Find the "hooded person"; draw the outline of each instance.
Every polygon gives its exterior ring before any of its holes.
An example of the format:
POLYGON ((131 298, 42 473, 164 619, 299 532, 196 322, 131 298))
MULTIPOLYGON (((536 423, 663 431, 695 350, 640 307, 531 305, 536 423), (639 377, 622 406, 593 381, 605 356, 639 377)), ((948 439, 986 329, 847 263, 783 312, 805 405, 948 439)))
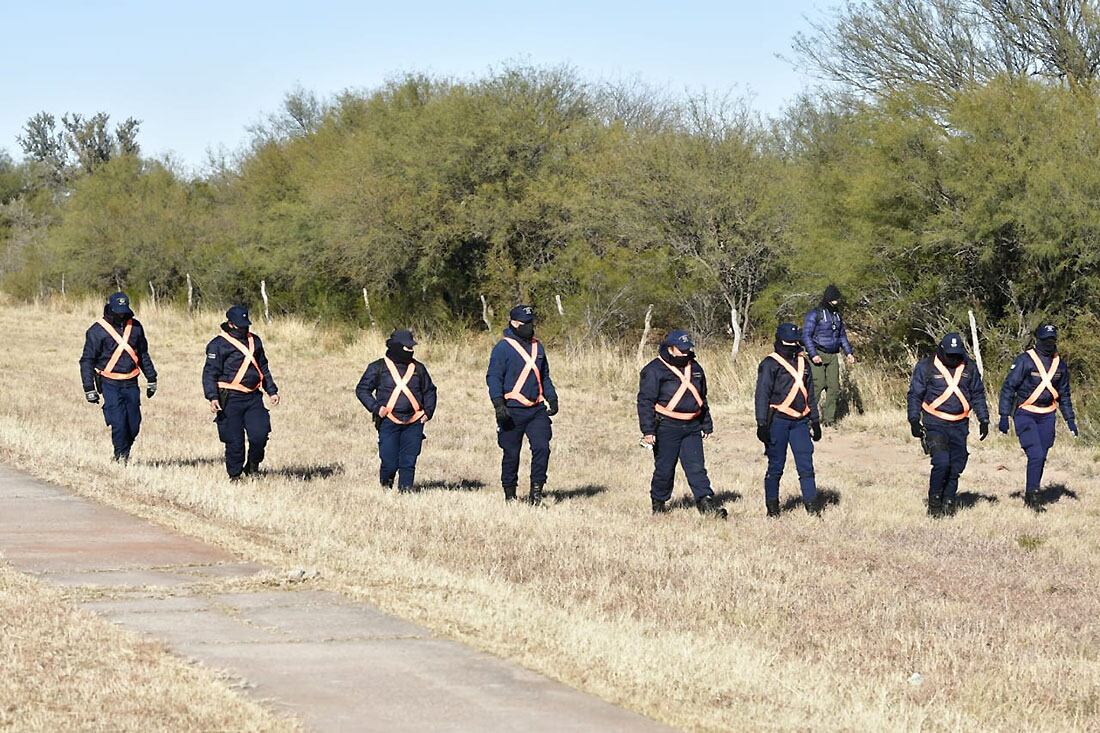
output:
POLYGON ((830 284, 826 289, 818 306, 806 313, 801 334, 801 340, 811 363, 810 368, 815 388, 814 400, 820 404, 823 425, 835 424, 837 404, 840 390, 840 353, 845 353, 848 364, 852 364, 855 360, 841 313, 842 292, 834 285, 830 284), (825 392, 825 401, 820 403, 821 393, 825 392))
POLYGON ((655 466, 650 489, 652 513, 663 513, 672 495, 677 462, 682 466, 699 512, 726 518, 727 511, 716 503, 705 465, 703 442, 712 434, 714 429, 707 400, 707 384, 705 374, 693 351, 694 345, 687 331, 675 330, 667 335, 659 347, 658 356, 646 365, 640 373, 637 409, 643 443, 653 447, 655 466))
POLYGON ((755 412, 758 439, 764 444, 768 465, 764 480, 766 511, 770 518, 780 514, 779 494, 788 448, 794 456, 804 508, 811 514, 820 513, 813 459, 813 443, 821 439, 821 426, 814 391, 814 382, 800 340, 801 332, 793 323, 781 323, 777 329, 773 352, 763 359, 759 365, 755 393, 755 412))
POLYGON ((1013 419, 1018 440, 1027 460, 1024 500, 1026 505, 1037 511, 1042 510, 1039 492, 1048 453, 1055 441, 1056 413, 1060 410, 1070 432, 1075 437, 1079 436, 1070 391, 1070 368, 1057 351, 1057 327, 1048 323, 1037 328, 1034 347, 1016 357, 1001 388, 998 405, 1000 418, 998 428, 1004 434, 1009 433, 1009 420, 1013 419))
POLYGON ((989 414, 981 374, 968 357, 962 337, 957 333, 948 333, 941 340, 934 355, 921 360, 914 369, 907 399, 907 415, 913 437, 921 439, 931 462, 928 495, 928 514, 934 518, 953 515, 956 510, 956 499, 960 475, 965 469, 968 459, 967 441, 969 433, 969 417, 972 411, 978 417, 980 440, 985 440, 989 432, 989 414))
POLYGON ((262 397, 265 391, 274 407, 280 403, 279 390, 271 373, 263 344, 258 334, 252 333, 248 309, 240 304, 229 308, 219 333, 208 343, 202 377, 204 395, 215 417, 220 441, 225 445, 225 466, 231 481, 241 480, 242 475, 256 475, 264 458, 271 427, 270 416, 262 397))
POLYGON ((503 450, 501 480, 506 502, 516 500, 520 454, 524 437, 528 439, 531 455, 529 502, 534 506, 541 503, 547 477, 552 431, 551 418, 558 412, 558 397, 552 381, 544 346, 535 336, 536 319, 533 309, 527 305, 517 305, 509 312, 509 324, 504 330, 502 339, 493 346, 485 379, 497 424, 498 445, 503 450))
POLYGON ((152 398, 157 390, 157 373, 149 353, 148 345, 142 324, 134 316, 129 297, 121 291, 111 295, 104 306, 102 317, 86 330, 83 352, 79 360, 82 385, 88 403, 98 403, 102 394, 104 420, 111 430, 114 461, 128 462, 132 447, 139 433, 142 418, 138 377, 142 373, 146 380, 146 398, 152 398))
POLYGON ((355 391, 358 399, 371 414, 378 433, 380 464, 379 480, 383 488, 392 488, 396 477, 398 491, 410 491, 414 486, 416 466, 424 438, 424 426, 435 415, 437 390, 425 365, 413 357, 417 342, 410 330, 395 330, 387 340, 385 355, 369 364, 362 376, 355 391))

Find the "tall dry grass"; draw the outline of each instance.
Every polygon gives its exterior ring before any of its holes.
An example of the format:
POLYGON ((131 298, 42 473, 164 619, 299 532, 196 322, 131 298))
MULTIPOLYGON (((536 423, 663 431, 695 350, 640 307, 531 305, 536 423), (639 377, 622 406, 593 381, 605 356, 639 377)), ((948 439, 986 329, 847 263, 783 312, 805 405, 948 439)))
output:
MULTIPOLYGON (((549 507, 504 506, 498 485, 499 455, 483 383, 490 337, 423 343, 418 350, 440 385, 440 410, 428 430, 418 478, 443 486, 411 495, 383 494, 377 486, 376 434, 352 392, 364 366, 382 352, 382 336, 368 333, 352 341, 294 320, 259 326, 285 401, 274 410, 268 474, 259 480, 230 485, 220 464, 221 450, 199 386, 204 344, 220 321, 218 314, 142 313, 161 375, 161 392, 145 406, 146 421, 130 467, 114 466, 99 410, 83 403, 76 367, 83 332, 100 306, 83 302, 39 307, 6 307, 0 321, 12 345, 0 357, 8 377, 0 387, 0 457, 79 491, 267 563, 319 566, 328 585, 673 725, 700 730, 820 729, 825 730, 1087 730, 1100 728, 1100 625, 1097 454, 1062 440, 1051 456, 1048 480, 1076 492, 1036 516, 1010 495, 1021 487, 1023 457, 1012 439, 998 437, 974 446, 962 489, 967 507, 952 521, 931 522, 923 514, 927 462, 909 435, 895 385, 864 364, 853 371, 871 411, 851 418, 817 445, 819 484, 838 500, 817 520, 793 510, 777 521, 765 520, 761 484, 765 461, 752 431, 751 390, 757 354, 747 354, 735 369, 720 354, 702 354, 711 382, 717 434, 707 447, 710 473, 731 514, 725 524, 703 518, 689 508, 656 518, 648 514, 649 453, 639 448, 635 414, 636 364, 622 355, 548 349, 563 409, 555 420, 549 507), (36 352, 34 373, 27 373, 25 345, 36 352)), ((792 467, 784 498, 797 495, 792 467)))

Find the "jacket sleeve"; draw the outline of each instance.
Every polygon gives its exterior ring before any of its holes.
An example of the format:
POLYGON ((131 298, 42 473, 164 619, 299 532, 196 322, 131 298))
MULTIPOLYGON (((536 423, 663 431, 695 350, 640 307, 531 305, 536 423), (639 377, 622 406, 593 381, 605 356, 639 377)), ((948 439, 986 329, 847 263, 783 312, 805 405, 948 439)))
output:
POLYGON ((1064 363, 1064 370, 1062 376, 1055 385, 1055 389, 1059 392, 1059 403, 1062 414, 1067 423, 1076 423, 1075 414, 1072 402, 1070 388, 1070 370, 1069 365, 1064 363))
POLYGON ((216 338, 206 346, 205 360, 202 375, 202 383, 205 400, 215 400, 219 398, 217 382, 222 372, 225 354, 218 346, 216 338))
POLYGON ((770 398, 774 385, 775 369, 768 363, 770 359, 764 359, 758 367, 758 376, 755 391, 755 414, 757 426, 767 425, 770 398))
POLYGON ((419 367, 422 371, 422 408, 429 420, 434 416, 437 404, 437 389, 426 366, 420 362, 419 367))
POLYGON ((356 388, 355 393, 361 403, 372 415, 376 414, 380 405, 374 394, 378 386, 379 380, 379 371, 377 362, 373 362, 368 365, 361 378, 356 388))
POLYGON ((1026 371, 1021 357, 1017 357, 1010 368, 1001 389, 999 395, 998 406, 999 416, 1010 416, 1014 413, 1017 393, 1026 375, 1026 371))
POLYGON ((98 355, 98 344, 93 333, 94 326, 88 329, 86 333, 84 346, 79 362, 81 379, 83 390, 86 392, 94 391, 95 387, 94 374, 95 362, 98 355))
POLYGON ((506 353, 502 350, 503 342, 498 342, 492 350, 486 375, 486 381, 490 400, 494 402, 504 398, 505 389, 504 382, 506 363, 506 353))
POLYGON ((802 338, 803 344, 808 356, 811 360, 817 355, 813 340, 814 333, 817 323, 817 309, 813 309, 806 314, 804 321, 802 332, 802 338))
POLYGON ((278 387, 271 373, 263 344, 259 337, 254 335, 256 344, 255 353, 256 360, 259 365, 264 381, 264 391, 269 395, 274 395, 278 393, 278 387))
POLYGON ((976 414, 980 423, 989 423, 989 413, 984 382, 979 371, 975 365, 971 378, 971 387, 970 389, 972 408, 976 414))
POLYGON ((659 381, 654 370, 647 367, 641 370, 639 377, 639 390, 637 398, 637 408, 640 431, 643 435, 654 435, 656 431, 656 416, 655 407, 659 394, 659 381))
POLYGON ((909 422, 915 422, 920 420, 921 414, 921 407, 926 391, 924 360, 920 360, 916 365, 913 372, 909 389, 907 395, 907 418, 909 422))
POLYGON ((852 348, 848 339, 845 323, 843 317, 840 317, 839 335, 839 339, 842 349, 846 355, 851 355, 853 352, 852 348))
POLYGON ((142 325, 139 331, 135 346, 140 360, 140 367, 147 381, 154 384, 157 380, 157 373, 149 352, 148 342, 142 325))
POLYGON ((702 411, 703 409, 701 431, 706 434, 710 434, 714 431, 714 427, 709 405, 709 401, 707 397, 708 391, 707 381, 705 372, 701 372, 701 384, 700 395, 703 401, 702 411))
POLYGON ((545 398, 557 404, 558 398, 550 373, 549 361, 546 354, 545 349, 540 342, 539 348, 542 352, 543 357, 541 367, 541 371, 542 387, 545 398))
POLYGON ((810 411, 809 418, 811 422, 820 422, 820 415, 813 382, 812 370, 806 369, 805 379, 808 395, 807 400, 810 411))

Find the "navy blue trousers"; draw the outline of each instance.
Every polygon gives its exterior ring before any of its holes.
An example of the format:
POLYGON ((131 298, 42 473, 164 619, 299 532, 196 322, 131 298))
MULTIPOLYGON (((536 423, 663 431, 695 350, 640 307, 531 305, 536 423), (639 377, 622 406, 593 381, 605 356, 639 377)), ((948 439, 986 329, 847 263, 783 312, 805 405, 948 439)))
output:
POLYGON ((1029 493, 1039 491, 1048 453, 1055 441, 1055 433, 1056 413, 1036 414, 1017 409, 1014 418, 1016 434, 1027 458, 1026 481, 1025 491, 1029 493))
POLYGON ((388 419, 383 419, 379 426, 380 482, 385 486, 391 486, 396 475, 398 479, 398 489, 412 488, 414 484, 416 464, 424 438, 424 425, 419 422, 407 425, 397 424, 388 419))
POLYGON ((140 389, 135 379, 122 382, 103 379, 101 387, 103 402, 103 413, 106 424, 110 427, 115 458, 128 458, 131 448, 139 433, 141 421, 140 398, 140 389))
POLYGON ((817 492, 813 460, 814 449, 810 431, 809 421, 805 419, 793 420, 785 419, 775 415, 770 426, 770 438, 766 452, 768 460, 768 466, 764 481, 765 497, 766 501, 777 501, 779 497, 780 482, 783 474, 786 461, 788 446, 793 454, 798 475, 801 493, 804 501, 808 503, 816 500, 817 492))
POLYGON ((703 440, 698 420, 682 421, 663 419, 657 429, 653 453, 655 466, 651 482, 651 499, 659 501, 667 501, 672 497, 676 465, 680 462, 695 500, 714 495, 705 466, 703 440))
POLYGON ((941 497, 947 500, 953 500, 957 495, 959 479, 967 464, 968 458, 967 441, 969 433, 969 419, 954 423, 938 422, 932 423, 925 417, 926 440, 930 453, 931 468, 929 483, 929 498, 941 497))
POLYGON ((530 481, 534 485, 541 485, 546 483, 552 433, 552 425, 544 404, 529 408, 508 408, 511 419, 510 424, 503 427, 498 425, 498 445, 503 451, 501 474, 502 487, 511 489, 517 487, 521 448, 524 436, 528 439, 531 455, 530 481))
POLYGON ((218 415, 217 422, 219 438, 225 445, 225 461, 227 473, 232 477, 240 476, 245 466, 246 434, 248 443, 248 461, 257 466, 263 461, 267 442, 271 430, 270 415, 264 404, 261 391, 257 391, 247 394, 234 392, 230 394, 226 404, 218 415))

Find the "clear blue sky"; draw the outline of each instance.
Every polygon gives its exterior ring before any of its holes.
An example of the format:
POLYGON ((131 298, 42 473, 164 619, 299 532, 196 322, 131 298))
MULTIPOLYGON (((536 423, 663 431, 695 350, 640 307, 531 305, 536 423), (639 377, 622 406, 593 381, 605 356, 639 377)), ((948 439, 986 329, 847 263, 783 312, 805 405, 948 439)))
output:
POLYGON ((109 112, 116 121, 131 115, 143 120, 140 140, 147 155, 171 153, 188 166, 202 165, 207 147, 235 149, 246 139, 245 127, 278 107, 284 94, 298 84, 326 96, 348 88, 369 88, 403 72, 418 70, 467 78, 512 59, 540 65, 570 63, 588 78, 601 79, 637 78, 675 92, 691 89, 729 90, 751 95, 762 112, 776 112, 807 83, 775 54, 789 55, 791 37, 832 4, 827 0, 772 0, 765 2, 649 2, 644 0, 523 2, 356 2, 340 0, 246 2, 194 0, 184 2, 101 0, 34 2, 4 0, 0 5, 0 69, 0 147, 18 157, 17 137, 26 118, 39 111, 109 112))

